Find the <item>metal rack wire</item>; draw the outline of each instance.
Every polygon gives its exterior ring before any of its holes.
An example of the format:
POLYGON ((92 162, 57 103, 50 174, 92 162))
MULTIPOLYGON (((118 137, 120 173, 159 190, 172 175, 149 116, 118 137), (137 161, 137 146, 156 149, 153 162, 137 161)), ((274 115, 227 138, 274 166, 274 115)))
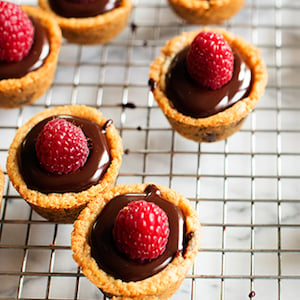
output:
MULTIPOLYGON (((32 106, 16 110, 0 111, 0 164, 5 169, 8 148, 17 128, 37 112, 51 106, 76 103, 90 105, 100 109, 107 118, 112 118, 123 138, 125 153, 118 183, 155 182, 171 187, 188 197, 197 210, 203 226, 202 247, 193 267, 179 290, 171 299, 212 300, 233 300, 250 299, 291 300, 299 298, 300 284, 300 127, 300 105, 297 98, 300 91, 299 71, 300 22, 298 16, 300 12, 300 2, 290 0, 248 0, 240 13, 222 26, 242 36, 260 48, 268 66, 269 82, 265 95, 240 131, 226 141, 210 144, 197 144, 187 140, 174 133, 154 101, 147 85, 149 65, 158 54, 161 46, 170 38, 183 31, 193 30, 198 27, 185 24, 174 15, 164 0, 135 0, 131 20, 124 32, 110 44, 92 47, 72 45, 63 42, 56 77, 50 90, 32 106)), ((49 223, 34 213, 15 191, 7 178, 0 218, 0 299, 106 299, 81 273, 71 256, 69 236, 72 229, 71 225, 49 223)))

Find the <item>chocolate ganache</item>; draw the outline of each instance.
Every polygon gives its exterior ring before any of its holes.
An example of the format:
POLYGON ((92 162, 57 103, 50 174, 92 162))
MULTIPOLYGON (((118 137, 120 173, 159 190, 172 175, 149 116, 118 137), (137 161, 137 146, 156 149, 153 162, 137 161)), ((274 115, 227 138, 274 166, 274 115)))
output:
POLYGON ((105 135, 105 131, 112 121, 108 120, 102 129, 97 123, 90 120, 72 116, 54 116, 43 120, 34 126, 27 135, 22 143, 18 152, 18 162, 20 171, 25 182, 28 188, 39 191, 46 194, 51 193, 80 192, 87 189, 93 185, 98 184, 111 162, 108 144, 105 135), (36 141, 39 134, 47 122, 54 118, 62 118, 81 128, 87 138, 90 153, 84 166, 76 171, 66 174, 53 174, 48 172, 43 169, 36 155, 35 148, 36 141))
POLYGON ((113 9, 119 7, 121 0, 92 0, 80 1, 72 0, 74 1, 68 0, 49 0, 50 5, 53 11, 59 15, 66 18, 80 18, 93 17, 107 12, 113 9))
POLYGON ((27 56, 22 59, 21 61, 17 62, 10 62, 0 61, 0 80, 4 79, 19 78, 23 77, 28 73, 37 69, 42 66, 49 53, 50 49, 48 35, 46 30, 39 21, 33 18, 30 18, 34 28, 34 37, 33 44, 27 56))
POLYGON ((161 197, 159 189, 154 185, 150 185, 145 189, 144 193, 128 194, 117 196, 109 201, 100 213, 92 229, 90 237, 91 255, 96 261, 100 268, 117 279, 120 279, 126 282, 133 281, 139 281, 154 275, 164 269, 173 259, 177 255, 183 255, 186 243, 185 230, 185 222, 181 210, 175 205, 161 197), (165 251, 156 259, 142 263, 135 262, 118 251, 113 239, 112 232, 115 220, 120 210, 131 202, 131 201, 143 200, 152 202, 159 206, 168 216, 170 232, 165 251))
POLYGON ((251 71, 238 52, 233 50, 234 58, 234 67, 232 79, 229 82, 219 89, 213 90, 203 87, 196 83, 189 75, 186 66, 186 57, 189 50, 189 45, 176 55, 173 60, 166 76, 166 95, 173 104, 176 109, 183 114, 189 116, 196 118, 201 118, 211 116, 228 108, 238 101, 246 97, 250 93, 252 78, 251 71))

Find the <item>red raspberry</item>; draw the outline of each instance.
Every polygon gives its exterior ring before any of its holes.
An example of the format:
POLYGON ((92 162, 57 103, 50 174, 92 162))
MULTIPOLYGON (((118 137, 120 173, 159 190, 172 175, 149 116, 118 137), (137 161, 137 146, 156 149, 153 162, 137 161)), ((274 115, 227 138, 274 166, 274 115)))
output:
POLYGON ((220 88, 228 82, 232 77, 234 60, 232 50, 230 46, 222 35, 212 32, 200 32, 193 41, 187 56, 187 69, 191 77, 199 84, 203 86, 214 90, 220 88))
POLYGON ((23 11, 19 5, 3 1, 0 1, 0 26, 1 30, 0 35, 0 61, 15 62, 19 61, 26 56, 29 52, 31 48, 33 42, 34 32, 34 28, 27 14, 23 11))
POLYGON ((47 123, 38 136, 35 148, 37 157, 44 169, 52 173, 65 174, 75 171, 84 165, 87 159, 89 152, 87 141, 82 129, 63 119, 55 118, 47 123))
POLYGON ((164 252, 168 240, 169 232, 169 224, 167 215, 160 207, 153 203, 141 200, 131 202, 121 210, 116 218, 113 230, 113 235, 116 245, 120 252, 124 253, 132 259, 141 262, 154 259, 164 252))

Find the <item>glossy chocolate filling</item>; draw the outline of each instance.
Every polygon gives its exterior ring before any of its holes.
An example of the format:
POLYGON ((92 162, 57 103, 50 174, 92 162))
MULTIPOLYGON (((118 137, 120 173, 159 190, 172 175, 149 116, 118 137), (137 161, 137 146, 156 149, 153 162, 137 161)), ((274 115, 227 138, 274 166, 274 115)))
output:
POLYGON ((40 23, 40 22, 33 18, 30 19, 34 27, 34 37, 33 44, 29 52, 26 57, 24 57, 21 61, 17 62, 10 62, 0 61, 0 79, 20 78, 26 75, 26 74, 39 68, 42 66, 49 53, 50 49, 48 34, 46 30, 40 23))
POLYGON ((102 128, 93 121, 72 116, 54 116, 43 120, 33 127, 20 146, 18 153, 18 162, 20 171, 25 182, 30 189, 39 191, 46 194, 51 193, 79 192, 83 191, 96 184, 99 183, 111 162, 109 150, 105 134, 106 127, 111 124, 110 119, 102 128), (90 152, 86 162, 84 166, 76 171, 66 174, 53 174, 44 170, 36 156, 35 147, 36 141, 39 134, 47 122, 56 117, 62 118, 80 127, 87 138, 90 152))
POLYGON ((186 243, 185 223, 184 218, 180 209, 169 201, 165 200, 160 196, 160 192, 157 187, 153 185, 149 185, 146 189, 144 193, 136 194, 126 194, 115 197, 109 201, 99 215, 92 229, 90 239, 91 251, 91 255, 96 261, 100 268, 117 279, 120 279, 126 282, 133 281, 139 281, 149 277, 163 270, 173 259, 177 255, 183 255, 186 243), (153 260, 142 263, 135 262, 118 251, 114 242, 112 234, 112 230, 114 225, 115 219, 121 209, 130 202, 138 200, 144 200, 154 203, 164 210, 168 217, 169 222, 170 232, 167 244, 166 249, 159 257, 153 260))
POLYGON ((172 102, 175 108, 182 114, 196 118, 201 118, 211 116, 228 108, 238 101, 248 96, 252 85, 252 76, 251 71, 237 51, 234 51, 234 69, 232 78, 229 82, 219 89, 213 90, 203 87, 196 83, 189 75, 186 66, 186 57, 190 47, 186 47, 176 55, 171 64, 168 72, 166 76, 166 95, 172 102))
POLYGON ((119 7, 121 0, 88 0, 82 1, 60 0, 49 0, 49 4, 54 12, 59 15, 66 18, 80 18, 93 17, 105 13, 114 9, 115 8, 119 7))

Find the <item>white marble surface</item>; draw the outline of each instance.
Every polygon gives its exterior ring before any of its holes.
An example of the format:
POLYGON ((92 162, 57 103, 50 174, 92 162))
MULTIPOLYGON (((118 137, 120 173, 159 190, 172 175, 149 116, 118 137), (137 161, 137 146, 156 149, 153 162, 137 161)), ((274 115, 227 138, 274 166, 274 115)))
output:
MULTIPOLYGON (((300 291, 300 140, 299 68, 300 26, 299 20, 300 2, 291 0, 247 0, 244 9, 224 26, 259 46, 268 66, 269 80, 267 90, 256 110, 250 115, 241 131, 223 142, 199 145, 185 139, 174 133, 149 93, 147 85, 149 64, 155 58, 164 42, 179 32, 197 28, 182 23, 170 10, 165 0, 136 0, 130 22, 137 24, 137 30, 132 32, 129 24, 122 34, 110 44, 103 46, 77 46, 64 43, 61 50, 58 68, 53 85, 47 93, 33 105, 19 110, 0 110, 0 163, 4 170, 9 146, 17 127, 47 106, 76 103, 98 106, 107 118, 112 118, 119 129, 126 149, 131 150, 124 157, 118 183, 155 182, 171 187, 188 197, 196 208, 203 226, 202 233, 202 246, 193 268, 172 300, 247 300, 251 291, 255 292, 254 300, 298 300, 300 291), (128 102, 135 103, 136 109, 123 109, 119 104, 128 102)), ((83 276, 77 277, 77 266, 72 259, 70 248, 71 225, 53 224, 47 222, 34 213, 7 180, 0 218, 0 299, 102 299, 102 294, 83 276)), ((36 1, 18 1, 18 3, 34 4, 36 1)))

